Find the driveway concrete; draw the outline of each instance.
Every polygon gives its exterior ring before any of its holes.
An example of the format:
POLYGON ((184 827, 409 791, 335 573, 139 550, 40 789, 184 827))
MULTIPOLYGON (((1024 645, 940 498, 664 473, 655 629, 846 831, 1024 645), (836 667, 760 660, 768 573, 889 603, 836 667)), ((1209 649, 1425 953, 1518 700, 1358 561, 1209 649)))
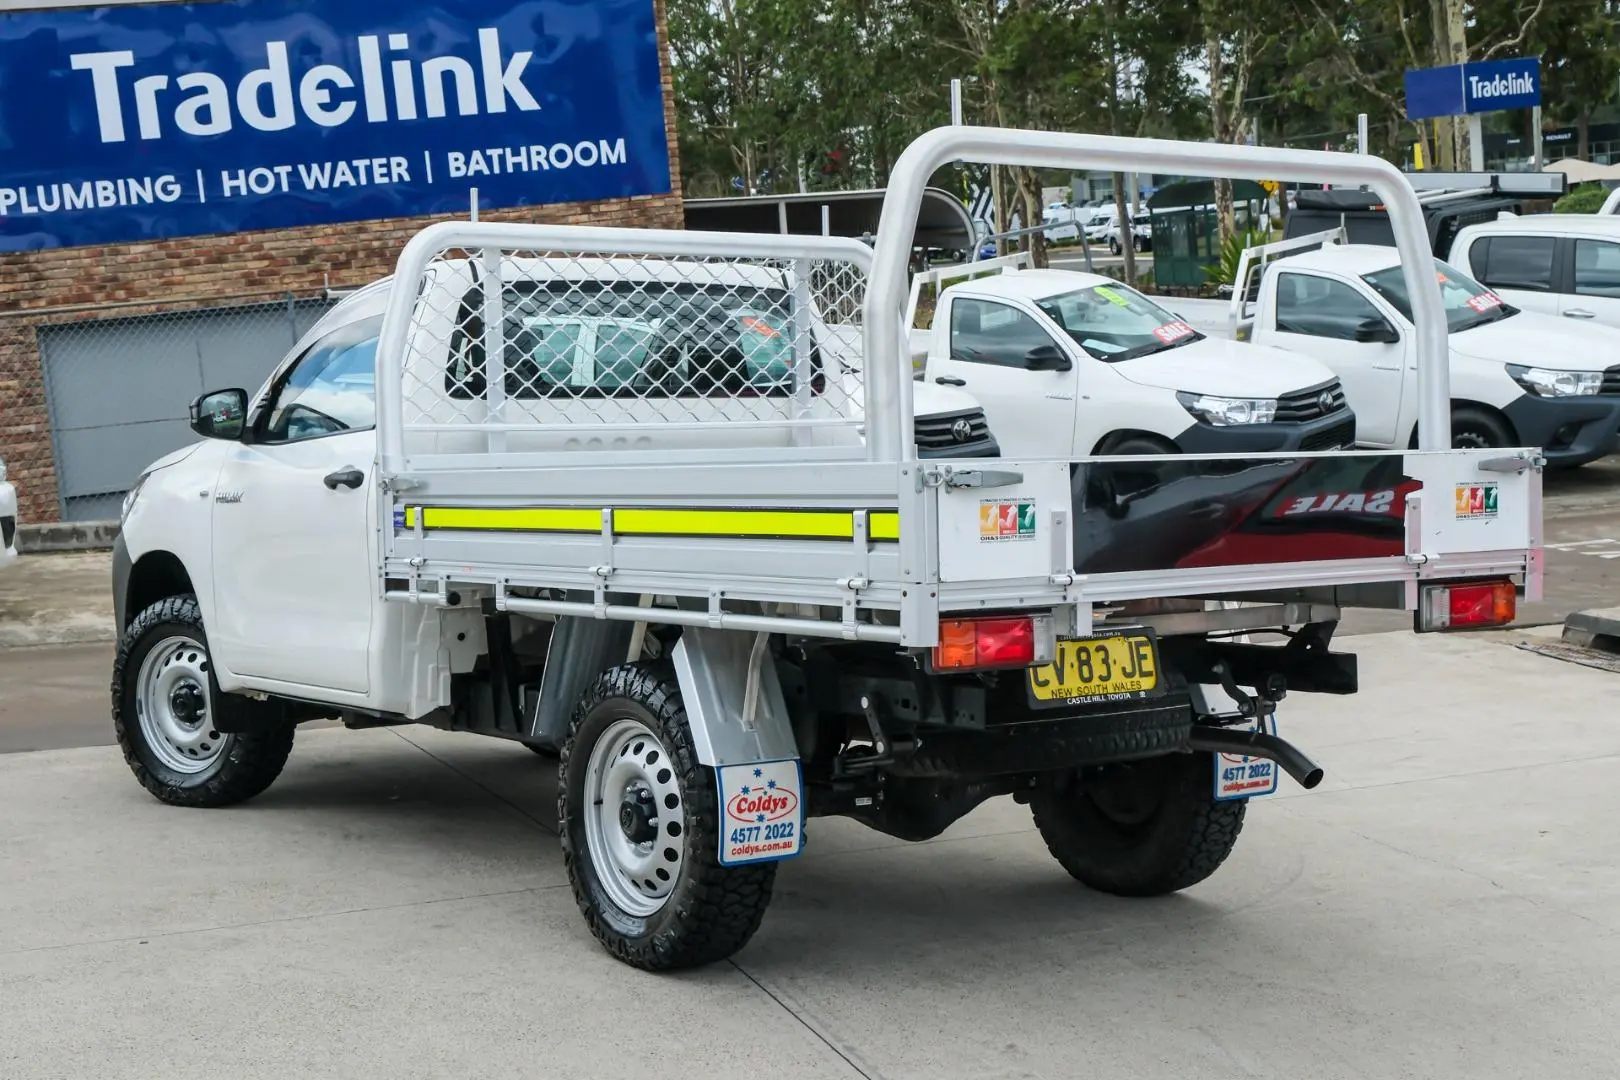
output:
POLYGON ((812 821, 806 855, 783 866, 763 929, 734 962, 679 976, 649 977, 610 960, 587 934, 567 888, 552 827, 555 767, 513 745, 413 728, 303 732, 284 777, 258 801, 225 812, 165 809, 137 787, 112 747, 0 756, 0 1078, 251 1078, 628 1077, 1138 1078, 1603 1077, 1620 1061, 1620 833, 1620 726, 1613 722, 1614 675, 1516 649, 1517 634, 1444 637, 1397 634, 1345 639, 1363 658, 1360 696, 1287 698, 1281 727, 1328 770, 1323 787, 1255 802, 1236 854, 1216 877, 1174 898, 1129 902, 1083 891, 1047 855, 1024 810, 1004 800, 984 807, 933 843, 906 846, 843 821, 812 821))

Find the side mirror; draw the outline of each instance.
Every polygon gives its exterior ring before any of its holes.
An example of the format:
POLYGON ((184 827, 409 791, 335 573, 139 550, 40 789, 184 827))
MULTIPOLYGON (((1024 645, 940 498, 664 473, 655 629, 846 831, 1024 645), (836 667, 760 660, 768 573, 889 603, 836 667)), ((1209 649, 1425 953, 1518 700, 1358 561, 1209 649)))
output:
POLYGON ((1396 329, 1382 318, 1369 318, 1358 324, 1355 331, 1356 342, 1392 344, 1401 341, 1400 336, 1396 329))
POLYGON ((1072 369, 1072 363, 1066 354, 1056 345, 1048 344, 1035 347, 1026 354, 1025 367, 1032 371, 1066 371, 1072 369))
POLYGON ((245 389, 235 388, 207 393, 194 400, 190 407, 190 428, 201 437, 228 440, 239 440, 245 432, 248 398, 245 389))

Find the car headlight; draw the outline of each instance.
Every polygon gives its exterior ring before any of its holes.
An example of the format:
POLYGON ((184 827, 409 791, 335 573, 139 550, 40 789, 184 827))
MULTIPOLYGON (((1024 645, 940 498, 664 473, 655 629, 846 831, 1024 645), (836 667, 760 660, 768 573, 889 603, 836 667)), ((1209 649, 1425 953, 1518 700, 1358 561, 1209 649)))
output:
POLYGON ((1600 393, 1604 373, 1595 371, 1565 371, 1509 364, 1505 367, 1508 374, 1520 385, 1533 394, 1545 397, 1586 396, 1600 393))
POLYGON ((1270 423, 1274 420, 1277 408, 1277 399, 1233 398, 1178 392, 1177 399, 1193 416, 1213 426, 1235 426, 1270 423))
POLYGON ((136 502, 143 486, 150 474, 142 474, 126 494, 122 503, 120 519, 121 525, 126 521, 136 502))

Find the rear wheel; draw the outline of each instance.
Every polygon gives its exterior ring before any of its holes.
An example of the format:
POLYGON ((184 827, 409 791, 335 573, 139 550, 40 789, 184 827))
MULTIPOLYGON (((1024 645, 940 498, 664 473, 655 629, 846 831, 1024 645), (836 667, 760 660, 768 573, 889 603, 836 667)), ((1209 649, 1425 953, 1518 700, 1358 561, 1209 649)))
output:
POLYGON ((727 958, 743 947, 757 930, 770 900, 777 865, 770 863, 725 867, 719 861, 719 798, 714 770, 698 762, 674 673, 665 666, 632 663, 606 671, 580 699, 560 758, 559 822, 565 865, 578 905, 595 937, 618 959, 645 970, 670 970, 698 966, 727 958))
POLYGON ((1036 791, 1031 798, 1034 821, 1050 852, 1073 877, 1091 889, 1123 896, 1157 896, 1184 889, 1205 880, 1225 861, 1236 843, 1245 815, 1245 800, 1221 801, 1214 799, 1212 754, 1184 753, 1076 771, 1036 791))
POLYGON ((257 724, 252 732, 221 732, 220 722, 228 712, 237 721, 261 707, 256 702, 222 692, 213 673, 200 611, 195 596, 185 595, 164 599, 141 612, 122 637, 115 658, 111 694, 115 736, 133 773, 150 794, 170 805, 219 808, 259 795, 281 774, 295 736, 292 723, 257 724))

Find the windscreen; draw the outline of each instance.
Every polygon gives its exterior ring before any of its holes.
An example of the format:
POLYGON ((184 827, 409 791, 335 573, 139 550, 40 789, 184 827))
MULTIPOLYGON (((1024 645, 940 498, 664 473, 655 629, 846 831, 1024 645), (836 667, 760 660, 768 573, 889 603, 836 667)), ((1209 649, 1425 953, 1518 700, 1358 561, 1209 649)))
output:
MULTIPOLYGON (((1516 314, 1518 309, 1504 303, 1497 295, 1445 262, 1436 259, 1434 264, 1450 333, 1457 333, 1516 314)), ((1406 319, 1413 321, 1412 309, 1402 266, 1397 265, 1369 274, 1363 275, 1363 279, 1378 293, 1397 308, 1406 319)))
POLYGON ((1100 360, 1111 362, 1135 358, 1182 345, 1204 337, 1185 322, 1133 290, 1122 286, 1099 285, 1044 298, 1036 305, 1090 355, 1100 360))

